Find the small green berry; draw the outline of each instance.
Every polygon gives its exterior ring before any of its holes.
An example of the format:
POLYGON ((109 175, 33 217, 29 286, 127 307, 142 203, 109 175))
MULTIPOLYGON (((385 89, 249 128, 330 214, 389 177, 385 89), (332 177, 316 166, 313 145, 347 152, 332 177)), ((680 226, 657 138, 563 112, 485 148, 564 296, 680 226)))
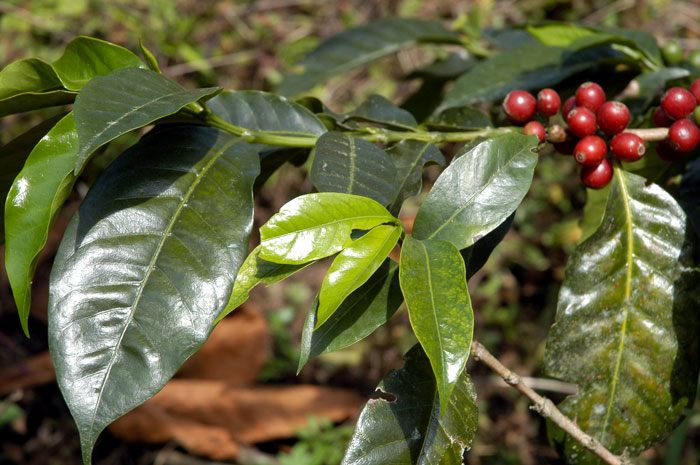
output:
POLYGON ((684 59, 684 55, 683 51, 678 42, 672 40, 665 43, 662 48, 662 54, 665 62, 669 65, 674 65, 679 63, 684 59))

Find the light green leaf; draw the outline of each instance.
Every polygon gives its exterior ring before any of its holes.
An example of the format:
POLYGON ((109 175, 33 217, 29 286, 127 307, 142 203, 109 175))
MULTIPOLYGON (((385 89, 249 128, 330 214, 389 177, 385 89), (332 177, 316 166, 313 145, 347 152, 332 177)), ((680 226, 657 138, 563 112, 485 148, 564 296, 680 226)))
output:
POLYGON ((586 189, 586 203, 583 210, 583 214, 579 224, 582 232, 581 237, 578 242, 580 244, 589 238, 599 227, 602 222, 611 189, 611 184, 609 184, 602 189, 586 189))
POLYGON ((404 465, 460 465, 464 463, 463 455, 470 447, 474 438, 479 417, 474 386, 466 371, 460 374, 448 404, 439 399, 429 360, 417 344, 404 356, 405 364, 402 369, 388 373, 377 388, 383 397, 369 400, 361 414, 341 465, 377 465, 381 464, 404 465), (443 403, 447 404, 443 415, 439 413, 443 403), (384 398, 393 396, 395 400, 384 398))
POLYGON ((537 137, 518 134, 507 134, 482 142, 454 161, 438 178, 417 214, 413 228, 413 236, 418 239, 440 239, 452 242, 459 250, 471 246, 475 241, 500 225, 518 206, 529 189, 538 157, 532 150, 537 144, 537 137))
POLYGON ((270 285, 285 279, 300 270, 313 263, 312 262, 296 265, 281 264, 267 261, 260 258, 260 253, 261 247, 258 245, 248 256, 240 268, 236 277, 231 295, 228 303, 214 323, 216 324, 242 304, 249 298, 249 292, 260 282, 270 285))
POLYGON ((444 157, 440 151, 433 143, 408 139, 405 139, 390 147, 386 151, 396 169, 397 186, 395 195, 390 204, 389 209, 394 215, 398 214, 405 199, 419 194, 422 187, 422 173, 425 166, 431 164, 437 164, 443 168, 446 163, 444 157))
POLYGON ((366 282, 374 273, 393 249, 401 235, 402 229, 395 225, 379 225, 345 247, 334 260, 325 276, 320 289, 315 330, 324 324, 346 298, 366 282))
POLYGON ((415 119, 411 113, 394 105, 391 101, 379 95, 371 95, 365 101, 343 118, 343 122, 354 120, 371 122, 396 127, 400 129, 415 130, 418 125, 415 119))
POLYGON ((146 68, 145 64, 132 52, 120 46, 91 37, 79 36, 71 41, 67 46, 62 56, 52 64, 58 77, 66 89, 73 91, 79 91, 92 79, 97 76, 105 76, 117 69, 128 67, 146 68))
POLYGON ((0 71, 0 118, 10 114, 34 110, 41 108, 72 103, 76 94, 65 90, 51 65, 36 58, 31 58, 12 62, 0 71))
MULTIPOLYGON (((697 268, 697 238, 688 225, 688 219, 674 198, 656 184, 646 184, 646 179, 616 168, 604 217, 597 231, 576 249, 567 263, 566 276, 560 292, 555 324, 550 331, 545 352, 546 374, 577 384, 579 394, 566 398, 559 407, 570 418, 576 418, 578 425, 614 453, 634 456, 666 437, 682 419, 685 410, 694 404, 700 365, 700 318, 697 311, 700 306, 700 273, 697 268)), ((586 450, 584 446, 550 424, 550 436, 572 464, 598 464, 599 459, 586 450)))
POLYGON ((202 345, 212 330, 213 323, 228 301, 236 274, 246 255, 253 219, 252 185, 259 168, 258 153, 239 139, 214 129, 198 126, 177 126, 154 131, 118 158, 95 183, 70 223, 59 248, 51 275, 49 303, 49 345, 59 385, 80 432, 84 463, 89 464, 93 446, 99 434, 108 424, 147 400, 162 388, 186 359, 202 345))
POLYGON ((157 60, 155 56, 146 46, 143 42, 141 38, 139 38, 139 47, 144 58, 147 66, 150 70, 160 73, 162 73, 158 64, 157 60))
POLYGON ((118 69, 107 76, 94 78, 85 86, 76 99, 74 111, 75 122, 80 141, 80 148, 74 171, 77 175, 84 167, 90 155, 101 146, 128 132, 145 126, 159 119, 177 112, 186 105, 217 93, 220 88, 209 88, 186 90, 180 85, 160 74, 146 69, 134 68, 118 69))
POLYGON ((400 225, 399 221, 395 218, 381 205, 369 198, 347 194, 331 193, 317 193, 299 196, 286 204, 260 228, 261 240, 260 257, 265 260, 287 264, 302 264, 335 254, 352 242, 351 234, 353 230, 369 230, 383 223, 400 225))
POLYGON ((470 351, 474 322, 472 309, 465 276, 465 265, 459 252, 453 244, 440 240, 417 240, 408 235, 402 244, 399 275, 401 288, 407 305, 411 325, 417 338, 430 360, 436 380, 440 399, 440 416, 445 413, 455 385, 463 371, 470 351))
POLYGON ((422 42, 442 42, 459 44, 459 36, 454 32, 445 28, 441 22, 412 18, 402 18, 390 17, 347 30, 325 41, 309 54, 301 63, 304 69, 302 73, 286 76, 279 89, 280 93, 287 95, 299 94, 332 77, 365 65, 387 55, 422 42))
POLYGON ((63 204, 71 191, 76 179, 73 172, 79 144, 72 114, 69 113, 59 121, 33 149, 27 159, 21 171, 10 188, 5 205, 5 234, 6 240, 5 265, 22 326, 27 336, 31 294, 31 284, 39 255, 46 243, 49 232, 63 204))
POLYGON ((387 153, 372 143, 339 132, 331 131, 319 137, 315 147, 315 153, 311 171, 311 179, 314 186, 321 192, 337 192, 363 196, 371 198, 383 205, 388 205, 393 199, 396 194, 397 188, 396 169, 387 153))
POLYGON ((298 372, 302 369, 310 358, 347 347, 364 338, 389 320, 399 308, 403 300, 398 277, 398 264, 387 258, 375 273, 358 289, 345 299, 327 321, 315 330, 317 317, 318 297, 306 317, 302 334, 298 372))
POLYGON ((579 27, 573 24, 565 23, 553 23, 540 26, 527 26, 527 31, 535 37, 541 43, 548 46, 565 47, 570 45, 578 39, 596 34, 595 32, 588 28, 583 27, 579 27))

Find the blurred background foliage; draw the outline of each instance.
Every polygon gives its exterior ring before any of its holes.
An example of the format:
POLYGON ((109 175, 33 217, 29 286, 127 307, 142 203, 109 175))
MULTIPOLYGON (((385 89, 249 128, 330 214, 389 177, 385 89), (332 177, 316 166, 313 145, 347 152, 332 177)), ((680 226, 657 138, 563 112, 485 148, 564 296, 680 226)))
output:
MULTIPOLYGON (((447 24, 473 31, 483 28, 501 28, 548 20, 558 20, 643 29, 653 34, 661 44, 675 38, 686 53, 700 48, 700 3, 693 1, 647 0, 475 0, 262 0, 258 1, 190 0, 0 0, 0 67, 20 58, 36 56, 48 61, 58 58, 66 44, 78 34, 106 39, 137 52, 139 38, 156 56, 164 73, 187 87, 217 85, 231 89, 273 90, 301 58, 324 39, 351 26, 390 15, 443 19, 447 24)), ((581 235, 578 220, 586 197, 573 166, 560 156, 545 152, 540 159, 533 188, 516 215, 513 227, 486 265, 469 282, 476 314, 476 337, 520 375, 538 377, 546 333, 553 320, 558 289, 563 278, 566 259, 581 235)), ((351 387, 366 396, 389 369, 401 366, 401 354, 415 342, 403 311, 369 338, 345 350, 319 357, 296 376, 297 348, 304 316, 326 270, 318 265, 280 285, 254 291, 251 301, 265 313, 272 342, 268 359, 260 374, 260 383, 312 383, 351 387)), ((79 456, 77 434, 55 384, 17 392, 0 400, 0 464, 73 464, 79 456)), ((528 402, 480 367, 469 365, 479 392, 480 424, 473 450, 466 456, 469 464, 524 464, 560 463, 547 443, 542 420, 528 410, 528 402)), ((401 78, 446 53, 445 48, 424 47, 405 50, 368 67, 334 79, 311 92, 335 111, 347 110, 374 92, 401 104, 419 85, 418 80, 401 78)), ((314 420, 292 440, 264 444, 238 460, 242 463, 276 463, 284 465, 338 464, 352 427, 314 420)), ((5 277, 0 273, 0 368, 10 367, 47 348, 40 309, 33 309, 33 339, 23 339, 5 277)), ((213 463, 165 447, 124 444, 107 434, 98 447, 95 462, 103 465, 122 464, 213 463)), ((700 410, 697 406, 668 442, 646 452, 636 461, 640 464, 700 464, 700 410)), ((267 182, 257 201, 257 227, 289 199, 312 189, 303 167, 286 166, 267 182)), ((59 110, 48 110, 0 119, 0 145, 7 142, 33 124, 59 110)), ((40 263, 34 292, 45 292, 51 253, 40 263)), ((565 390, 535 378, 555 401, 564 397, 565 390)), ((408 224, 421 200, 419 196, 405 206, 401 216, 408 224)), ((67 216, 83 195, 87 184, 79 184, 67 216)), ((434 167, 426 171, 426 189, 439 173, 434 167)), ((448 157, 457 147, 447 146, 448 157)))

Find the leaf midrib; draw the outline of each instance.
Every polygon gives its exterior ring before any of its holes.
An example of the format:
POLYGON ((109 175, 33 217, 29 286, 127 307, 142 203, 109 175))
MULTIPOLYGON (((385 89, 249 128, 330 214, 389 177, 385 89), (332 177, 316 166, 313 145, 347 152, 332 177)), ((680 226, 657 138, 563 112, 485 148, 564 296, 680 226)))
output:
POLYGON ((115 362, 118 351, 122 343, 124 337, 134 318, 136 308, 143 294, 146 285, 158 259, 165 243, 168 239, 170 233, 188 201, 190 197, 198 186, 209 170, 227 149, 239 142, 239 139, 235 138, 223 145, 212 157, 210 161, 205 164, 200 173, 199 176, 195 175, 195 180, 190 186, 177 207, 161 238, 154 252, 143 279, 138 289, 127 320, 116 344, 109 362, 103 379, 99 388, 98 396, 93 413, 89 430, 92 435, 97 415, 106 384, 115 362))

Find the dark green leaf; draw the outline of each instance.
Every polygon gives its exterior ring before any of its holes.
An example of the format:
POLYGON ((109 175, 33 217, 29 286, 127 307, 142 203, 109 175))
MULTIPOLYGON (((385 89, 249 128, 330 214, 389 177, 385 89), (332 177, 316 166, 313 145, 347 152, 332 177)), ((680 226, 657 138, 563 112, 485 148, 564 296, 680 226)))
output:
POLYGON ((424 121, 435 111, 443 97, 443 89, 446 83, 440 80, 425 80, 421 86, 405 100, 401 107, 411 113, 420 122, 424 121))
POLYGON ((47 107, 72 103, 76 94, 63 89, 62 84, 51 65, 43 61, 33 58, 28 58, 11 63, 0 71, 0 118, 8 115, 47 107))
MULTIPOLYGON (((550 375, 579 385, 578 394, 564 400, 559 408, 614 453, 636 455, 667 436, 682 418, 684 409, 692 406, 697 386, 700 350, 700 319, 697 310, 700 306, 700 295, 696 237, 687 226, 687 218, 675 200, 656 184, 646 185, 645 179, 617 168, 604 217, 597 231, 576 249, 569 260, 559 299, 555 324, 548 337, 545 358, 546 371, 550 375)), ((553 438, 572 464, 600 463, 584 446, 555 428, 550 430, 553 438)))
POLYGON ((386 209, 375 201, 366 197, 336 193, 317 193, 299 196, 286 204, 260 228, 261 240, 260 257, 265 260, 288 264, 302 264, 335 254, 352 242, 351 234, 353 230, 369 230, 380 224, 401 224, 386 209))
POLYGON ((237 271, 245 257, 253 220, 252 184, 259 170, 257 153, 239 139, 213 129, 194 126, 179 126, 156 131, 131 148, 106 170, 90 191, 65 233, 52 271, 49 304, 49 342, 59 384, 80 432, 84 463, 89 463, 94 442, 104 427, 158 392, 187 358, 195 352, 208 337, 214 321, 228 301, 237 271))
POLYGON ((431 464, 458 465, 464 462, 463 455, 471 446, 477 428, 478 418, 475 389, 467 372, 462 372, 443 415, 439 415, 438 396, 428 360, 418 344, 406 354, 404 367, 397 371, 391 371, 378 386, 380 398, 370 399, 360 415, 345 456, 341 465, 391 464, 396 465, 427 465, 431 464))
POLYGON ((500 225, 517 207, 529 189, 538 157, 532 150, 537 144, 537 137, 518 134, 508 134, 484 141, 458 158, 440 175, 417 214, 413 228, 413 235, 418 239, 440 239, 452 242, 459 250, 471 246, 475 241, 500 225))
POLYGON ((322 283, 319 293, 319 302, 316 314, 316 329, 326 322, 348 296, 366 282, 380 266, 395 246, 402 232, 402 228, 395 225, 379 225, 345 247, 336 257, 332 263, 322 283))
POLYGON ((663 61, 660 49, 656 40, 653 35, 645 31, 637 29, 628 29, 611 26, 593 26, 591 29, 627 39, 635 48, 639 50, 656 65, 663 66, 663 61))
POLYGON ((407 111, 396 106, 390 101, 379 95, 371 95, 359 106, 349 113, 343 118, 343 122, 354 120, 364 121, 383 124, 403 129, 413 130, 417 128, 417 123, 412 114, 407 111))
POLYGON ((237 308, 249 298, 249 291, 261 282, 270 285, 285 279, 300 270, 313 263, 312 262, 296 265, 283 264, 271 262, 261 259, 259 255, 261 249, 258 245, 248 256, 238 271, 234 284, 232 292, 227 305, 217 318, 215 324, 237 308))
MULTIPOLYGON (((412 328, 417 338, 430 360, 437 383, 437 388, 441 399, 448 400, 466 363, 470 350, 473 332, 473 314, 465 276, 465 265, 459 252, 453 244, 440 240, 416 240, 408 235, 402 244, 399 275, 401 287, 407 306, 412 328)), ((440 415, 444 414, 448 405, 446 401, 440 403, 440 415)))
POLYGON ((97 76, 106 76, 116 69, 128 67, 135 67, 146 68, 145 64, 134 54, 123 47, 101 40, 89 37, 79 36, 70 42, 66 47, 64 54, 56 61, 52 65, 65 88, 74 91, 79 91, 92 79, 97 76))
POLYGON ((85 86, 76 99, 74 111, 75 122, 80 140, 80 148, 74 171, 77 175, 85 165, 91 153, 106 143, 128 132, 145 126, 161 118, 175 113, 188 104, 216 93, 219 88, 209 88, 186 90, 180 85, 160 74, 146 69, 134 68, 118 69, 107 76, 95 77, 85 86))
POLYGON ((699 237, 700 237, 700 161, 696 160, 688 167, 688 171, 682 176, 679 189, 679 200, 685 212, 699 237))
POLYGON ((456 33, 445 28, 441 22, 411 18, 393 18, 380 19, 380 20, 347 30, 327 40, 309 54, 301 63, 304 68, 303 73, 286 76, 279 89, 280 93, 289 95, 304 92, 333 76, 342 74, 350 70, 364 65, 404 48, 423 42, 434 42, 459 43, 459 37, 456 33))
POLYGON ((225 91, 208 101, 207 105, 211 111, 230 123, 244 128, 286 134, 316 136, 326 133, 326 128, 313 113, 303 106, 287 99, 273 94, 256 91, 225 91))
POLYGON ((444 59, 437 60, 431 64, 420 68, 411 73, 407 78, 412 78, 419 77, 432 80, 448 80, 453 79, 465 73, 475 65, 477 61, 470 57, 466 50, 463 49, 455 53, 451 53, 444 59))
POLYGON ((258 193, 265 183, 283 164, 288 162, 297 167, 302 166, 308 158, 309 154, 309 149, 277 147, 271 146, 264 146, 260 153, 261 172, 255 182, 254 189, 254 193, 258 193))
POLYGON ((481 238, 473 245, 465 249, 460 252, 465 263, 467 280, 469 280, 478 270, 482 268, 495 248, 503 239, 509 230, 513 222, 516 213, 514 212, 496 228, 481 238))
POLYGON ((9 142, 0 148, 0 165, 2 169, 0 172, 0 200, 3 202, 0 205, 0 246, 5 242, 4 215, 5 201, 8 195, 10 189, 16 177, 22 169, 27 158, 34 148, 39 142, 49 131, 66 114, 62 114, 41 123, 9 142))
POLYGON ((387 149, 387 152, 396 169, 398 182, 395 196, 390 204, 389 209, 393 214, 397 215, 405 199, 419 194, 422 187, 422 172, 425 165, 430 164, 437 164, 444 167, 446 163, 444 157, 438 148, 433 143, 416 140, 405 139, 387 149))
POLYGON ((524 29, 510 29, 512 28, 501 29, 487 28, 482 31, 483 38, 500 49, 505 51, 527 44, 538 44, 538 40, 524 29))
POLYGON ((314 159, 311 169, 311 178, 313 185, 321 192, 338 192, 364 196, 372 198, 382 205, 388 205, 394 198, 397 188, 396 169, 387 153, 370 142, 338 132, 331 131, 321 136, 316 143, 314 159))
POLYGON ((364 338, 392 317, 403 301, 403 296, 400 289, 397 264, 387 259, 372 276, 369 280, 347 298, 323 325, 314 330, 316 326, 318 299, 316 299, 306 318, 302 335, 301 350, 298 371, 300 371, 310 358, 347 347, 364 338))
POLYGON ((602 189, 586 189, 586 203, 583 210, 583 214, 579 223, 582 233, 578 242, 581 243, 588 239, 592 235, 596 232, 602 222, 611 188, 611 184, 609 184, 602 189))
POLYGON ((681 68, 664 68, 657 71, 650 71, 639 75, 635 79, 638 85, 638 92, 632 97, 624 99, 624 102, 629 108, 632 115, 636 117, 644 112, 650 105, 664 87, 668 81, 687 76, 690 74, 688 70, 681 68))
POLYGON ((502 98, 510 91, 516 89, 534 90, 553 85, 577 73, 584 71, 597 64, 618 57, 618 53, 606 47, 576 52, 560 47, 552 47, 537 43, 533 44, 524 44, 500 54, 480 63, 456 80, 454 86, 447 93, 443 102, 438 108, 438 112, 448 108, 461 106, 476 102, 490 101, 502 98))
POLYGON ((449 108, 437 114, 432 115, 424 122, 428 127, 443 130, 463 130, 487 128, 493 126, 490 119, 487 114, 475 108, 466 106, 449 108))
POLYGON ((27 159, 21 171, 10 188, 5 205, 5 236, 6 240, 5 261, 8 278, 12 288, 21 323, 27 335, 31 293, 31 285, 39 254, 45 246, 51 226, 54 222, 64 202, 70 193, 76 178, 72 173, 79 146, 78 137, 73 120, 72 114, 68 114, 58 122, 34 148, 27 159))

